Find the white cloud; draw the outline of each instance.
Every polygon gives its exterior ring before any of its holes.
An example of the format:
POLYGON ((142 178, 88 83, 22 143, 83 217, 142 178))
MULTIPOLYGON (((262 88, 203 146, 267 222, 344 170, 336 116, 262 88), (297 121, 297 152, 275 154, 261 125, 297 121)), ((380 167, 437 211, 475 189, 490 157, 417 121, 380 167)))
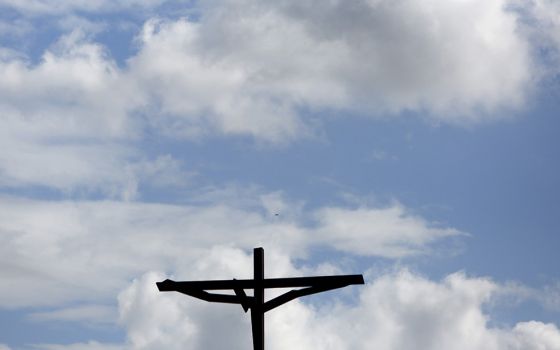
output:
MULTIPOLYGON (((560 348, 560 332, 555 325, 534 321, 517 323, 512 327, 497 328, 490 325, 491 316, 483 311, 485 305, 494 297, 501 287, 488 279, 468 277, 461 273, 452 274, 437 283, 404 270, 371 278, 366 286, 351 287, 358 292, 359 297, 356 303, 324 303, 314 306, 297 301, 293 301, 267 314, 267 347, 271 349, 304 348, 337 349, 368 349, 375 347, 390 350, 403 350, 413 348, 429 350, 469 350, 474 349, 497 350, 531 349, 556 350, 560 348)), ((211 304, 179 294, 158 293, 152 284, 164 276, 151 273, 133 282, 119 297, 121 320, 128 331, 130 349, 190 348, 199 349, 212 347, 220 348, 227 344, 229 348, 239 349, 250 347, 250 327, 247 316, 238 305, 211 304)))
POLYGON ((0 350, 11 350, 11 348, 4 344, 1 344, 0 342, 0 350))
POLYGON ((88 43, 80 32, 75 32, 63 38, 44 55, 40 64, 31 67, 24 58, 13 54, 0 61, 0 73, 3 77, 0 87, 0 118, 2 125, 0 132, 0 184, 13 187, 40 185, 67 191, 80 187, 106 190, 124 182, 122 166, 136 156, 136 152, 124 143, 134 131, 127 119, 129 88, 125 86, 114 63, 108 59, 101 45, 88 43))
MULTIPOLYGON (((402 0, 398 1, 354 2, 352 6, 336 1, 318 4, 313 1, 293 2, 257 2, 246 0, 241 2, 224 1, 201 6, 202 18, 199 22, 149 20, 139 36, 139 53, 129 59, 126 71, 119 70, 99 45, 77 39, 75 33, 62 39, 58 51, 47 51, 40 66, 32 67, 19 60, 4 62, 0 68, 5 79, 2 86, 4 114, 20 113, 16 119, 38 122, 33 129, 59 127, 79 138, 87 130, 121 136, 136 129, 127 114, 140 107, 148 113, 151 127, 170 135, 190 136, 214 133, 250 135, 258 139, 282 142, 307 134, 313 127, 300 111, 350 111, 376 115, 412 110, 426 111, 437 120, 464 123, 496 117, 492 112, 522 104, 532 71, 528 45, 517 32, 515 13, 504 10, 505 1, 467 1, 463 2, 402 0), (80 128, 76 128, 76 113, 80 116, 80 128)), ((12 6, 48 7, 49 1, 20 2, 11 1, 12 6)), ((63 2, 59 6, 66 8, 70 3, 63 2)), ((81 2, 71 2, 74 6, 81 7, 81 2)), ((95 8, 106 6, 97 2, 95 8)), ((127 7, 133 3, 118 3, 127 7)))
POLYGON ((167 1, 165 0, 121 0, 117 1, 105 0, 92 1, 84 0, 0 0, 0 7, 4 7, 14 9, 24 14, 29 15, 51 14, 56 15, 65 14, 73 12, 111 12, 125 9, 146 8, 156 7, 167 1))
POLYGON ((0 57, 0 73, 3 77, 0 87, 0 118, 2 125, 0 132, 0 185, 7 187, 44 186, 68 193, 81 192, 99 192, 106 196, 131 199, 137 196, 139 184, 148 183, 152 186, 182 186, 189 175, 178 161, 165 154, 150 159, 143 155, 137 144, 141 137, 142 123, 131 115, 141 100, 138 90, 127 79, 124 74, 109 57, 101 45, 93 43, 80 31, 75 31, 63 37, 45 53, 41 62, 36 65, 30 65, 23 56, 13 51, 5 51, 0 57))
MULTIPOLYGON (((264 207, 246 207, 223 203, 219 200, 204 205, 172 205, 105 201, 91 202, 60 201, 56 202, 26 200, 6 197, 0 199, 0 279, 13 287, 0 290, 0 305, 4 307, 19 307, 33 305, 66 305, 71 301, 105 302, 133 277, 153 269, 192 275, 199 271, 204 275, 207 267, 198 261, 218 246, 249 250, 256 246, 270 247, 269 258, 275 261, 276 270, 268 271, 280 275, 291 272, 289 262, 277 257, 304 258, 308 248, 319 245, 370 256, 403 257, 427 249, 431 242, 458 233, 452 229, 436 229, 429 227, 430 223, 418 217, 409 216, 403 207, 385 208, 363 208, 356 210, 329 208, 319 212, 322 219, 313 226, 307 226, 299 222, 296 217, 270 216, 264 207), (367 227, 347 223, 359 216, 367 227), (323 215, 333 213, 328 219, 323 215)), ((250 259, 242 260, 241 256, 233 254, 230 261, 245 262, 242 266, 250 271, 250 259)), ((227 270, 222 277, 229 278, 234 270, 227 270)), ((221 249, 217 255, 226 254, 228 250, 221 249)), ((301 214, 313 216, 313 212, 301 214)))
POLYGON ((49 136, 53 138, 57 136, 91 137, 95 135, 104 136, 122 136, 134 129, 126 125, 126 116, 134 90, 122 79, 121 73, 102 46, 89 41, 81 31, 75 31, 62 37, 48 50, 43 55, 40 63, 34 66, 22 59, 6 59, 1 62, 0 68, 4 78, 0 86, 3 114, 20 114, 19 118, 12 117, 21 122, 28 121, 29 134, 49 136))
POLYGON ((35 312, 28 315, 29 319, 33 321, 42 322, 63 321, 87 323, 92 325, 109 324, 116 322, 117 318, 114 307, 103 305, 82 305, 78 306, 64 308, 51 311, 35 312))
POLYGON ((436 227, 421 217, 409 214, 403 206, 396 204, 390 207, 381 209, 363 208, 352 209, 338 208, 324 208, 318 211, 315 216, 319 223, 319 227, 312 239, 322 242, 327 242, 335 248, 352 254, 371 255, 390 257, 398 257, 422 253, 430 242, 443 238, 462 234, 457 229, 436 227))
POLYGON ((505 11, 505 1, 420 2, 411 0, 393 1, 356 1, 350 6, 340 1, 258 2, 248 0, 240 2, 223 1, 203 8, 203 16, 200 21, 148 22, 141 37, 142 49, 131 61, 131 68, 144 81, 143 85, 157 87, 150 91, 161 106, 161 111, 176 117, 165 124, 184 128, 186 133, 196 133, 210 129, 225 133, 246 134, 275 141, 289 139, 304 134, 307 121, 298 113, 301 108, 320 112, 326 110, 351 111, 376 115, 413 110, 427 111, 435 120, 463 123, 494 118, 501 113, 493 113, 522 105, 532 72, 528 43, 517 32, 515 13, 505 11))
MULTIPOLYGON (((452 2, 440 0, 421 2, 415 0, 355 2, 351 6, 337 1, 318 4, 313 1, 281 2, 244 0, 240 2, 223 1, 200 5, 201 18, 197 21, 152 19, 147 21, 137 39, 138 51, 120 68, 111 58, 107 49, 80 30, 72 30, 47 49, 39 63, 33 64, 20 53, 6 48, 0 49, 0 117, 3 127, 0 131, 0 184, 9 187, 44 186, 71 193, 77 190, 127 198, 135 198, 142 174, 131 175, 131 169, 142 169, 137 163, 156 160, 143 160, 141 146, 147 131, 160 137, 189 138, 211 135, 248 135, 257 140, 282 144, 316 132, 317 122, 325 115, 359 113, 365 115, 388 116, 408 110, 423 111, 434 120, 455 123, 467 123, 500 117, 502 111, 522 104, 534 72, 528 45, 516 22, 516 12, 504 10, 505 0, 452 2)), ((82 2, 18 1, 12 0, 3 5, 40 12, 47 8, 57 11, 96 11, 109 6, 107 2, 82 2)), ((551 16, 545 18, 546 11, 536 11, 545 23, 555 23, 551 16)), ((66 21, 73 27, 82 19, 69 16, 66 21)), ((137 4, 133 1, 113 5, 120 8, 137 4)))
MULTIPOLYGON (((286 221, 269 215, 266 207, 286 205, 281 194, 258 195, 255 203, 264 198, 263 208, 247 210, 223 205, 183 206, 114 202, 46 202, 5 198, 0 201, 1 242, 0 247, 0 280, 12 287, 1 290, 2 307, 53 305, 46 311, 37 311, 30 317, 40 320, 72 320, 76 322, 95 322, 107 318, 109 310, 86 304, 76 307, 67 306, 76 302, 107 303, 118 294, 120 324, 127 332, 127 344, 105 344, 94 342, 64 345, 45 344, 36 346, 42 349, 169 349, 250 348, 250 319, 238 305, 211 304, 174 293, 159 293, 153 283, 169 276, 176 279, 251 278, 252 258, 250 248, 262 244, 267 250, 267 277, 278 277, 321 273, 325 266, 320 265, 297 268, 293 265, 294 257, 303 257, 306 249, 314 244, 324 244, 336 249, 356 249, 358 242, 363 242, 364 254, 388 254, 380 247, 388 245, 387 253, 409 254, 409 249, 393 249, 400 235, 404 244, 410 240, 419 250, 431 241, 457 232, 451 229, 433 229, 427 220, 409 214, 399 205, 385 209, 363 208, 352 210, 332 207, 317 211, 316 217, 328 217, 327 221, 318 221, 315 227, 300 226, 293 217, 286 221), (354 225, 346 228, 342 223, 357 220, 369 226, 367 230, 354 225), (311 243, 307 237, 323 232, 326 237, 317 236, 311 243), (167 271, 163 273, 145 272, 151 270, 167 271), (302 244, 299 253, 294 247, 302 244)), ((558 349, 559 331, 555 325, 532 321, 499 328, 493 326, 484 306, 496 298, 502 298, 507 288, 484 278, 470 278, 461 273, 453 274, 438 283, 405 271, 378 275, 366 274, 367 286, 355 286, 336 292, 348 296, 343 303, 338 297, 310 305, 295 300, 267 314, 267 336, 269 349, 282 349, 300 345, 329 349, 369 349, 372 344, 391 350, 409 349, 412 345, 429 350, 487 349, 491 350, 558 349)))
POLYGON ((100 343, 96 341, 90 341, 85 343, 81 343, 65 344, 66 345, 58 344, 39 344, 33 345, 33 349, 34 348, 42 350, 123 350, 127 348, 122 345, 112 344, 100 343))
POLYGON ((560 333, 557 326, 553 324, 545 324, 541 322, 533 321, 523 322, 516 325, 514 329, 514 340, 512 341, 515 345, 514 349, 532 349, 547 350, 560 349, 560 333))

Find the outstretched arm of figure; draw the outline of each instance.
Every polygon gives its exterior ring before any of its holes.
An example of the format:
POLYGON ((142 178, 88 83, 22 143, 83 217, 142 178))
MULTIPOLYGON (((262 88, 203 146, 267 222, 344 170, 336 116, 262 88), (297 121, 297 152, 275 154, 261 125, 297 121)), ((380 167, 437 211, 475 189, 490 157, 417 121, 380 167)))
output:
POLYGON ((283 304, 300 297, 308 295, 322 292, 326 291, 340 288, 348 286, 350 284, 330 284, 332 285, 314 286, 290 291, 277 297, 270 300, 264 303, 263 308, 265 312, 269 311, 283 304))
POLYGON ((253 297, 246 296, 245 293, 235 289, 236 295, 209 293, 199 288, 182 286, 175 282, 170 280, 165 280, 165 281, 156 283, 160 291, 174 291, 194 297, 203 300, 210 302, 230 303, 235 304, 241 304, 244 309, 247 310, 252 302, 253 297))

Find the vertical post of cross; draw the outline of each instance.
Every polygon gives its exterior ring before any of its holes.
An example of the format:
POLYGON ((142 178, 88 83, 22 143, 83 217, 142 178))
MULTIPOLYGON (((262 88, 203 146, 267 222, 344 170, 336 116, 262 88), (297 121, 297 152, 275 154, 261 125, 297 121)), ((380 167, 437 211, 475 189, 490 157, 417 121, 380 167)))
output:
POLYGON ((251 309, 251 318, 253 338, 253 346, 254 350, 264 350, 264 280, 264 248, 254 248, 254 279, 255 283, 254 294, 254 303, 251 309))

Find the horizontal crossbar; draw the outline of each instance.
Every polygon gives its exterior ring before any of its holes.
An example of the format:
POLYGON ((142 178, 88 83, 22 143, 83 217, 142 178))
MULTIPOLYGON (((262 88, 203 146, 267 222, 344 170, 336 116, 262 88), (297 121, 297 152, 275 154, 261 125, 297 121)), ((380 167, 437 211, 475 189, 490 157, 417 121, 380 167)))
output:
POLYGON ((199 281, 175 281, 167 279, 165 281, 156 283, 159 291, 179 291, 182 289, 193 290, 191 289, 204 290, 224 290, 247 289, 254 289, 255 287, 268 288, 314 287, 322 288, 337 287, 358 284, 364 284, 364 280, 362 275, 341 275, 337 276, 323 276, 307 277, 277 278, 265 279, 261 281, 255 282, 255 280, 221 280, 199 281))

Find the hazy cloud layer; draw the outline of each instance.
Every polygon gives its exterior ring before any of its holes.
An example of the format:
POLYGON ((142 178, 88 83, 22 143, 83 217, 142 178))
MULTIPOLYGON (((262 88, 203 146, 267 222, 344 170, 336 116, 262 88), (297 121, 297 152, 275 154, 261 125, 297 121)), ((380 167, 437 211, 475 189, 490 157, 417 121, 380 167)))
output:
POLYGON ((106 305, 82 305, 58 309, 53 311, 48 311, 34 312, 29 314, 28 317, 31 321, 42 322, 55 322, 60 321, 81 323, 93 326, 96 326, 104 324, 113 324, 116 318, 116 316, 114 308, 106 305))
POLYGON ((34 349, 47 350, 123 350, 127 348, 123 345, 118 345, 101 343, 94 341, 90 341, 85 343, 77 343, 61 345, 62 344, 34 344, 33 347, 34 349))
MULTIPOLYGON (((297 219, 287 219, 270 216, 262 211, 216 203, 200 206, 129 203, 107 201, 93 202, 56 202, 21 200, 4 197, 0 202, 1 262, 0 279, 14 287, 1 290, 0 306, 9 308, 33 305, 58 305, 73 301, 96 301, 110 299, 129 279, 151 269, 173 272, 185 272, 185 266, 196 267, 200 258, 217 247, 236 247, 249 250, 257 245, 275 248, 270 254, 289 254, 289 258, 304 257, 309 247, 323 246, 352 253, 356 249, 358 254, 396 258, 424 252, 433 241, 459 234, 458 230, 434 227, 424 219, 408 214, 403 207, 347 209, 339 208, 324 209, 338 213, 327 220, 321 219, 313 226, 302 225, 297 219), (358 215, 363 220, 348 226, 358 215)), ((80 317, 86 310, 81 309, 40 315, 35 317, 80 317)), ((241 266, 250 271, 250 259, 246 258, 241 266)), ((238 256, 232 256, 232 261, 241 261, 238 256)))
POLYGON ((388 208, 381 209, 359 208, 352 210, 341 208, 324 208, 318 211, 315 215, 320 225, 314 238, 318 241, 324 241, 339 249, 353 254, 374 255, 389 257, 400 257, 422 252, 427 243, 443 238, 461 234, 458 230, 434 226, 421 217, 408 214, 406 209, 398 204, 388 208), (367 236, 370 243, 365 245, 361 243, 367 236))

